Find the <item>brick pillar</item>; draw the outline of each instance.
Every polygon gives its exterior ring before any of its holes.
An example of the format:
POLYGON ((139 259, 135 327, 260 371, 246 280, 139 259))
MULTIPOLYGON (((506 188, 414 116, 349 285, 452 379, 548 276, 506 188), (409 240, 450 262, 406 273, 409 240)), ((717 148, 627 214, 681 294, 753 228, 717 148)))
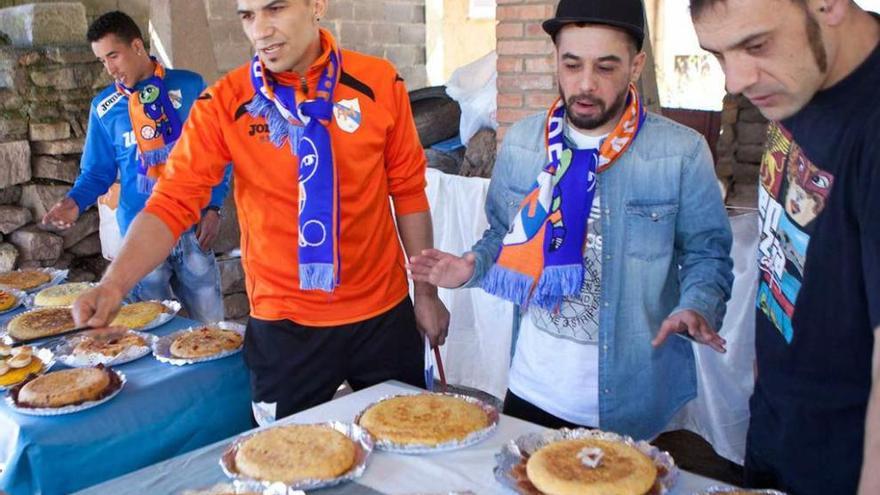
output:
POLYGON ((556 0, 497 0, 497 46, 498 60, 497 64, 498 78, 497 117, 499 125, 498 136, 499 142, 510 125, 528 115, 538 112, 546 111, 549 105, 558 95, 555 79, 555 55, 553 43, 541 27, 541 23, 554 15, 556 0))

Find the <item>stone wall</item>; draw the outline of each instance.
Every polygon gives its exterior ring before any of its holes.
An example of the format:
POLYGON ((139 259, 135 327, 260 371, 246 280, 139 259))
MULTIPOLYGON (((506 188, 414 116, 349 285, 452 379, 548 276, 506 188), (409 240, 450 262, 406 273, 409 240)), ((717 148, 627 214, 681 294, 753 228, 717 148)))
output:
POLYGON ((724 98, 721 131, 717 146, 717 160, 716 171, 720 179, 727 185, 730 192, 729 202, 737 206, 756 207, 757 184, 761 159, 766 141, 767 121, 753 105, 745 97, 728 95, 724 98))
POLYGON ((109 82, 100 65, 86 46, 26 48, 0 46, 0 184, 0 232, 3 242, 0 247, 0 271, 14 268, 39 267, 70 268, 70 280, 91 281, 101 274, 106 264, 100 254, 97 212, 93 209, 85 212, 74 227, 63 233, 53 233, 40 229, 37 224, 44 213, 68 191, 79 172, 79 158, 83 148, 90 102, 96 90, 109 82))
MULTIPOLYGON (((426 55, 425 0, 334 0, 329 3, 329 11, 321 23, 333 33, 343 47, 386 58, 394 63, 411 90, 427 86, 426 55)), ((250 45, 242 31, 233 0, 205 0, 211 33, 215 48, 215 54, 220 72, 226 72, 244 63, 252 54, 250 45)))
MULTIPOLYGON (((70 270, 69 281, 93 281, 99 278, 108 264, 101 254, 98 213, 94 207, 85 211, 73 227, 63 232, 46 231, 38 223, 50 207, 66 194, 80 172, 79 164, 88 122, 90 103, 95 94, 111 82, 85 42, 85 10, 80 3, 65 3, 57 6, 41 5, 30 18, 15 17, 15 21, 31 22, 25 31, 39 46, 0 46, 0 271, 22 268, 51 267, 70 270), (63 46, 42 44, 60 31, 66 33, 63 46)), ((226 255, 219 258, 227 317, 233 319, 242 318, 248 314, 247 298, 244 293, 243 275, 238 257, 226 255)), ((220 239, 214 244, 227 253, 238 246, 235 209, 227 205, 220 239)), ((0 9, 0 32, 4 31, 3 15, 11 9, 0 9)), ((29 6, 13 6, 15 14, 29 6)))

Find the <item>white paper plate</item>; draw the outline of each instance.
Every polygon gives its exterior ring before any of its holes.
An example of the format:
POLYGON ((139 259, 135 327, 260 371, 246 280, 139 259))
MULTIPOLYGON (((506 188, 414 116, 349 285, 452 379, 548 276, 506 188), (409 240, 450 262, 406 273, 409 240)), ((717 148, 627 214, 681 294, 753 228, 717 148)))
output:
POLYGON ((121 392, 126 383, 126 378, 124 374, 115 370, 110 371, 114 373, 120 378, 120 384, 118 388, 105 397, 99 400, 86 402, 76 405, 57 408, 33 408, 21 407, 16 404, 12 397, 11 392, 7 392, 6 401, 9 408, 21 414, 37 416, 55 416, 69 414, 92 408, 104 403, 110 400, 121 392))
POLYGON ((98 353, 94 353, 85 355, 73 354, 73 350, 80 341, 88 332, 79 333, 64 337, 51 346, 59 362, 67 366, 76 368, 91 367, 101 364, 108 367, 121 365, 141 358, 151 353, 152 344, 158 338, 154 335, 126 329, 125 333, 136 335, 147 341, 145 346, 130 347, 116 356, 108 356, 98 353))
POLYGON ((241 351, 242 345, 236 349, 200 358, 182 358, 174 356, 171 352, 170 348, 174 340, 179 336, 187 332, 191 332, 206 327, 214 327, 226 330, 230 330, 240 334, 243 339, 245 332, 245 326, 234 322, 221 322, 199 325, 190 327, 159 338, 152 345, 153 353, 157 360, 170 364, 179 366, 204 362, 225 358, 241 351))

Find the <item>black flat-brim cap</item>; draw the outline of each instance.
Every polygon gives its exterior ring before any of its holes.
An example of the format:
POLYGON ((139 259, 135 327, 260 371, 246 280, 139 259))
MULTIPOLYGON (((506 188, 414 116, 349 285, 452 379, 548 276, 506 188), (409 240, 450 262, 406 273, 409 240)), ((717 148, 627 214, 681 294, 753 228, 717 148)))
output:
POLYGON ((644 40, 644 9, 641 0, 561 0, 557 8, 556 15, 542 24, 543 29, 554 39, 558 33, 565 25, 582 23, 607 25, 623 29, 633 36, 637 43, 638 49, 641 50, 644 40))

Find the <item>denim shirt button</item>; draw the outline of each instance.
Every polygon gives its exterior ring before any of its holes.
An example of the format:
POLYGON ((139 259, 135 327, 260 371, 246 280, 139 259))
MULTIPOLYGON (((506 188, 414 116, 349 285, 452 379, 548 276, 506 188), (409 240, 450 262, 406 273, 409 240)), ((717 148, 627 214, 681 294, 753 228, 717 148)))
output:
POLYGON ((611 390, 606 388, 604 391, 605 394, 610 394, 611 391, 609 391, 611 390))
POLYGON ((608 307, 610 306, 609 302, 605 302, 604 305, 604 307, 608 307))
POLYGON ((611 211, 610 209, 606 208, 604 211, 605 215, 610 215, 611 211))
POLYGON ((613 257, 609 254, 605 256, 606 261, 610 261, 612 258, 613 257))
POLYGON ((653 221, 657 221, 657 220, 659 216, 657 212, 652 212, 651 215, 651 217, 653 221))

